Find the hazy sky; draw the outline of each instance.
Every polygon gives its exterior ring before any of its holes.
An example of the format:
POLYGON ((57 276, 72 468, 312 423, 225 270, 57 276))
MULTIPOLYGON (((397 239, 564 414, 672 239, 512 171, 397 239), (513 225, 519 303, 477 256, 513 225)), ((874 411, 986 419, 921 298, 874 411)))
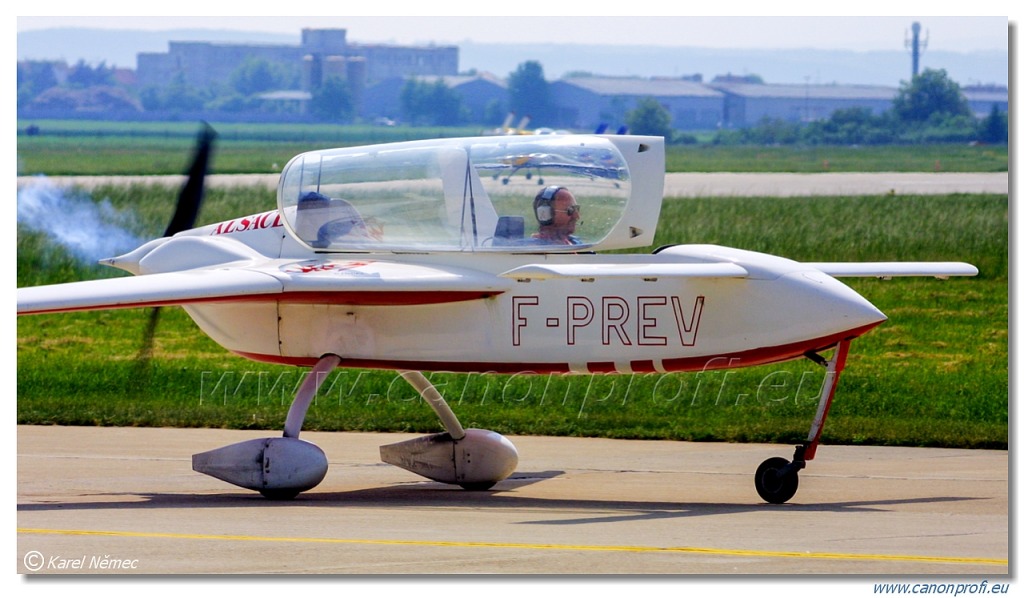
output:
MULTIPOLYGON (((17 31, 59 27, 82 27, 128 29, 158 29, 192 28, 244 30, 296 34, 304 27, 347 29, 351 38, 361 43, 388 42, 403 44, 453 44, 467 41, 505 43, 601 43, 617 45, 654 45, 720 48, 805 48, 867 50, 901 50, 912 23, 918 20, 927 32, 930 48, 943 51, 1008 50, 1008 21, 1016 23, 1008 5, 984 1, 971 3, 971 7, 988 16, 842 16, 810 17, 800 16, 750 17, 678 16, 638 17, 633 16, 579 17, 485 16, 396 16, 296 17, 292 16, 250 17, 187 16, 103 17, 17 16, 17 31)), ((514 2, 497 3, 498 8, 515 8, 519 14, 539 14, 544 3, 514 2)), ((605 12, 599 2, 558 4, 563 12, 605 12), (577 5, 582 11, 565 10, 577 5)), ((372 3, 378 12, 410 13, 392 2, 372 3)), ((305 12, 315 13, 322 5, 314 3, 297 5, 305 12)), ((108 13, 90 3, 90 13, 108 13)), ((78 8, 69 5, 66 15, 82 10, 78 8)), ((810 13, 797 7, 791 14, 810 13)), ((935 5, 920 3, 919 10, 935 5)), ((785 15, 786 9, 772 11, 785 15)))

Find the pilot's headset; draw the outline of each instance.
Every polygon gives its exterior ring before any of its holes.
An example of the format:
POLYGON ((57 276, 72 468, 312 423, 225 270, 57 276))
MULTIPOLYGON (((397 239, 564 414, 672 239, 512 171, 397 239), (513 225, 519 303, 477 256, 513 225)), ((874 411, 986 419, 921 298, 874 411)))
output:
POLYGON ((553 185, 545 188, 534 198, 534 209, 535 215, 540 225, 545 226, 553 224, 554 220, 554 209, 552 204, 555 196, 560 190, 567 189, 564 187, 553 185))

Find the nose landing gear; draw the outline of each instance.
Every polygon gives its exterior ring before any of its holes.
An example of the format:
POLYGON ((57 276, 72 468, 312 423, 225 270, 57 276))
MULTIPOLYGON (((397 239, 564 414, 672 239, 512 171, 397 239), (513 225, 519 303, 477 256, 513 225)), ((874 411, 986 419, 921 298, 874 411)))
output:
POLYGON ((820 394, 818 408, 807 441, 796 447, 792 462, 780 457, 773 457, 762 462, 755 472, 755 488, 759 496, 767 502, 774 504, 783 504, 795 496, 799 483, 798 472, 806 467, 806 462, 814 458, 824 424, 834 397, 839 377, 844 368, 849 349, 850 340, 843 340, 838 343, 830 360, 826 360, 814 353, 808 353, 808 358, 826 367, 827 370, 820 394))

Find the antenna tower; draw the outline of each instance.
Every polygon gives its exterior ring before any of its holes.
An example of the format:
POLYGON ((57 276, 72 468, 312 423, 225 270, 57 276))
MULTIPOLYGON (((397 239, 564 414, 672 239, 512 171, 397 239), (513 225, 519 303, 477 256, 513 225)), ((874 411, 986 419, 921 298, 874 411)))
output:
POLYGON ((912 35, 905 38, 905 46, 912 51, 912 78, 916 78, 919 73, 919 68, 920 54, 927 48, 928 40, 928 31, 925 32, 925 38, 922 40, 920 36, 921 30, 921 26, 919 22, 914 22, 911 27, 912 35))

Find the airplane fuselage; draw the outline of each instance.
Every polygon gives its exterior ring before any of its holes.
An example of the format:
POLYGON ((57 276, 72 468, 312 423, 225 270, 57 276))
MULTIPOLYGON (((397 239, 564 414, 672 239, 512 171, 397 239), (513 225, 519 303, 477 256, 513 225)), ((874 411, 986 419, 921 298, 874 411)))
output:
POLYGON ((886 319, 884 315, 849 287, 821 272, 788 259, 717 246, 698 245, 670 247, 654 255, 540 254, 490 254, 486 258, 469 252, 313 254, 291 242, 274 223, 273 215, 257 215, 197 229, 168 241, 171 245, 186 237, 204 236, 213 253, 222 240, 247 245, 287 277, 279 293, 183 305, 200 327, 225 348, 255 360, 309 366, 327 353, 341 356, 344 366, 465 372, 671 372, 735 367, 793 359, 863 333, 886 319), (731 262, 748 271, 747 277, 678 277, 634 275, 590 278, 584 275, 539 276, 529 267, 588 266, 636 268, 651 264, 721 263, 731 262), (413 290, 377 284, 390 279, 420 280, 413 290), (332 289, 351 289, 362 280, 375 284, 371 290, 336 293, 332 289), (429 287, 437 279, 438 290, 429 287))

